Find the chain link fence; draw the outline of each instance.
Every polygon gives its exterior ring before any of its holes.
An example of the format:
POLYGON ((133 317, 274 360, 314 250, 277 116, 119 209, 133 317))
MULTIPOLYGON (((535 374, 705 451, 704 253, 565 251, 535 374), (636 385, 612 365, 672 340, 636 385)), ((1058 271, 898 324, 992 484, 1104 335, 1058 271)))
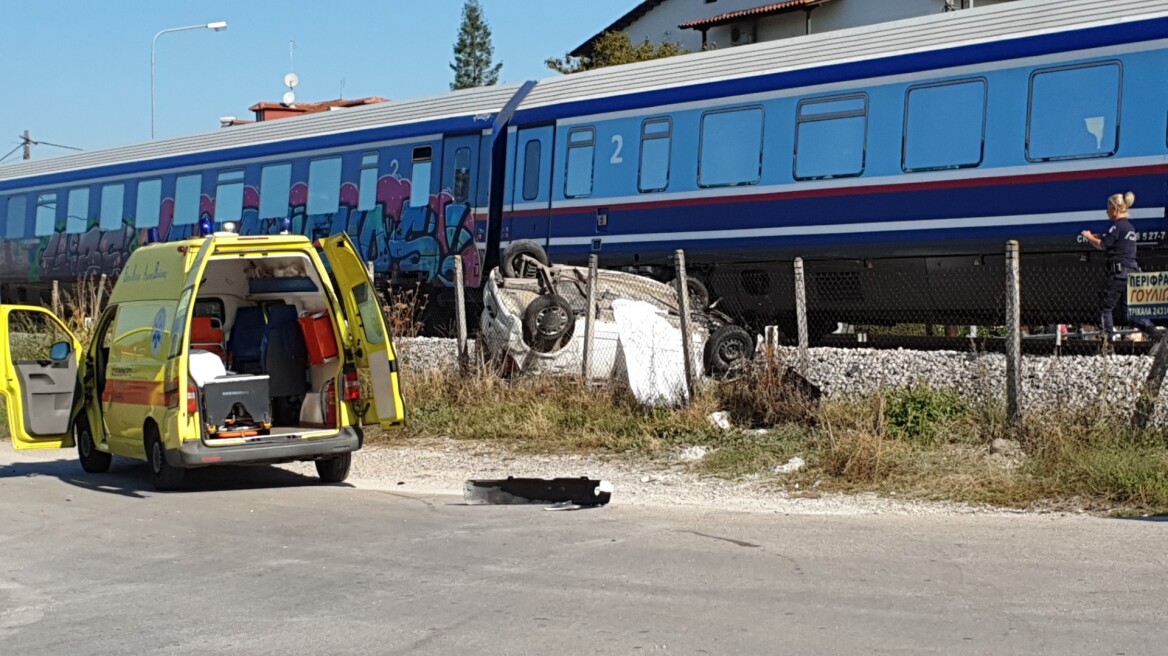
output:
MULTIPOLYGON (((481 365, 505 376, 547 374, 626 382, 645 403, 683 403, 707 380, 735 375, 759 351, 779 357, 829 395, 864 395, 886 389, 918 386, 943 387, 1008 405, 1012 417, 1027 407, 1120 397, 1129 408, 1147 386, 1153 340, 1126 324, 1122 308, 1116 311, 1117 341, 1106 340, 1100 330, 1099 300, 1109 281, 1102 254, 1025 254, 1015 261, 1004 244, 1001 254, 961 257, 869 260, 813 258, 686 267, 680 250, 668 268, 656 266, 650 278, 641 270, 608 270, 594 257, 594 268, 537 263, 521 273, 494 270, 479 294, 468 294, 464 302, 427 307, 412 332, 459 338, 455 356, 445 360, 463 367, 481 365)), ((1154 260, 1145 271, 1168 270, 1154 260)))

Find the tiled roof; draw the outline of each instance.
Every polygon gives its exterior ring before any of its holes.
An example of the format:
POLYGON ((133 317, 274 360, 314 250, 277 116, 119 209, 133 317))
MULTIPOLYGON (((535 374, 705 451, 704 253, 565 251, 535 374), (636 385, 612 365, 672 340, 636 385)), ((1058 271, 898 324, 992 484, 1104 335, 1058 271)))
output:
POLYGON ((303 102, 287 105, 277 102, 260 102, 248 108, 254 112, 267 109, 281 109, 285 110, 296 109, 306 113, 322 112, 334 107, 343 108, 386 102, 390 99, 375 96, 356 99, 340 99, 318 102, 303 102))
POLYGON ((689 21, 678 26, 683 29, 698 29, 712 27, 750 18, 758 18, 800 9, 807 9, 817 7, 831 0, 787 0, 787 1, 768 4, 753 8, 726 13, 707 18, 689 21))
POLYGON ((605 33, 621 31, 627 28, 665 0, 644 0, 621 17, 573 50, 569 54, 575 57, 586 56, 590 55, 593 46, 596 40, 605 33))

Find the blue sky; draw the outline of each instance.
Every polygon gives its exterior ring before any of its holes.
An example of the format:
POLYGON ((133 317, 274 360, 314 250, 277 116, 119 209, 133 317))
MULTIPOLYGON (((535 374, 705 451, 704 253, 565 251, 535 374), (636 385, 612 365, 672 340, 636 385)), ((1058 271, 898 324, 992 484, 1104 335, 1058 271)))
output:
MULTIPOLYGON (((0 158, 20 142, 18 135, 26 129, 37 139, 91 150, 150 139, 150 40, 161 29, 227 20, 230 28, 220 33, 204 29, 165 34, 157 42, 156 87, 156 130, 159 138, 217 130, 220 116, 252 117, 247 108, 258 100, 278 101, 285 91, 283 76, 292 69, 299 75, 298 100, 309 101, 377 95, 400 100, 446 92, 453 75, 449 68, 463 0, 287 0, 281 3, 268 0, 0 0, 0 158), (296 46, 290 63, 289 41, 296 46)), ((636 0, 480 0, 493 33, 496 61, 504 62, 501 81, 516 82, 555 75, 543 63, 548 57, 561 56, 635 6, 636 0)), ((64 155, 67 151, 36 145, 33 159, 64 155)))

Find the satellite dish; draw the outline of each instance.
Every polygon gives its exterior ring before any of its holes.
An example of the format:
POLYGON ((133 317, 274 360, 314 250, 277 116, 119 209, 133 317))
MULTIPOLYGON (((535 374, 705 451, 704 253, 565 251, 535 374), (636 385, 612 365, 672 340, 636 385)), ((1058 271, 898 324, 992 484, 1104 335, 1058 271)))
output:
POLYGON ((286 86, 294 89, 298 85, 299 81, 298 76, 294 73, 288 73, 284 78, 284 82, 286 86))
POLYGON ((293 91, 289 91, 284 94, 282 100, 283 104, 288 105, 292 105, 295 101, 295 95, 293 91))

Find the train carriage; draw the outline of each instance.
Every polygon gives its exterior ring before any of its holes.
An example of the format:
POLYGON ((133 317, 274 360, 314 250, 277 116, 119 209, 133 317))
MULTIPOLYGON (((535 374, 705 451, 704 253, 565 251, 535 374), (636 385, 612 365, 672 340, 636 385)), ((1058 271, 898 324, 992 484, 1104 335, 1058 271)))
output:
POLYGON ((670 253, 683 247, 695 274, 746 321, 789 323, 792 258, 807 259, 816 321, 993 321, 999 312, 1004 242, 1017 238, 1024 252, 1024 290, 1048 290, 1041 302, 1025 303, 1029 321, 1089 320, 1102 264, 1079 238, 1080 229, 1102 225, 1104 198, 1131 189, 1140 200, 1134 213, 1145 268, 1168 266, 1164 250, 1168 127, 1168 0, 1020 0, 1014 3, 593 71, 518 85, 505 85, 230 128, 207 134, 0 167, 1 280, 7 296, 16 288, 98 272, 116 275, 129 250, 154 229, 162 240, 188 237, 203 220, 236 222, 244 233, 274 233, 283 226, 308 236, 348 230, 383 281, 450 290, 453 255, 463 255, 472 288, 512 242, 536 241, 558 262, 580 264, 596 253, 603 265, 667 278, 670 253))

